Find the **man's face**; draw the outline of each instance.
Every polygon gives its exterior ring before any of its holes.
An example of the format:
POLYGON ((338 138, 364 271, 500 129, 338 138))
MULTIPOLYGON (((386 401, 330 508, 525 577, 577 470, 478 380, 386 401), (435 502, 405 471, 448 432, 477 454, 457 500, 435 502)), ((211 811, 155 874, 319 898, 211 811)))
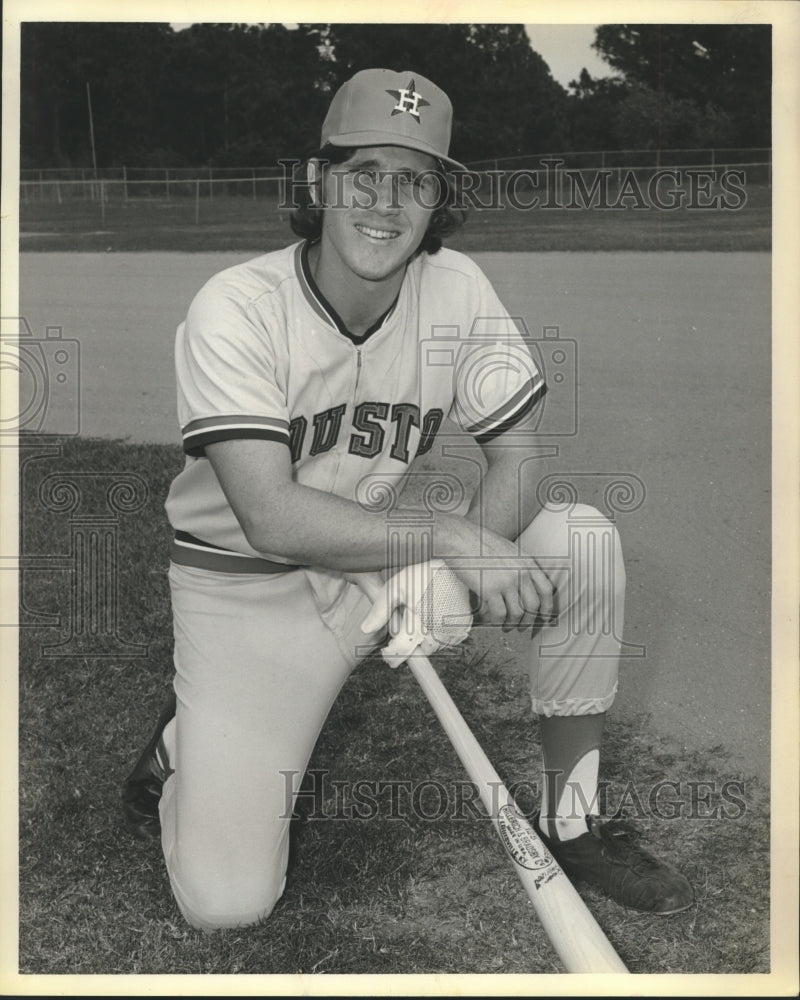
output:
POLYGON ((428 227, 438 193, 438 182, 433 175, 436 165, 434 158, 424 153, 399 147, 382 146, 357 149, 349 160, 326 168, 323 175, 322 196, 324 206, 320 256, 337 271, 343 266, 358 277, 371 281, 382 281, 398 273, 417 249, 428 227))

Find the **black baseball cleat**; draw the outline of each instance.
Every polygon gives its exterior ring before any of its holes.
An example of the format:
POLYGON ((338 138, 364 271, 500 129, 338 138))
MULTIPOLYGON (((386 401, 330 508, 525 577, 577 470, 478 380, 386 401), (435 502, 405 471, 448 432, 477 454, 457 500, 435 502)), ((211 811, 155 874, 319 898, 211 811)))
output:
POLYGON ((605 891, 610 898, 629 908, 660 915, 671 915, 687 909, 694 903, 694 892, 689 882, 681 873, 638 846, 638 832, 629 824, 620 820, 601 821, 596 815, 587 817, 587 832, 572 840, 562 841, 548 837, 541 831, 538 813, 533 825, 557 862, 571 879, 593 883, 605 891))
POLYGON ((176 698, 173 690, 159 717, 155 730, 123 785, 122 796, 125 824, 129 831, 141 839, 156 839, 160 837, 159 803, 164 782, 173 771, 169 766, 163 739, 163 730, 176 713, 176 698))

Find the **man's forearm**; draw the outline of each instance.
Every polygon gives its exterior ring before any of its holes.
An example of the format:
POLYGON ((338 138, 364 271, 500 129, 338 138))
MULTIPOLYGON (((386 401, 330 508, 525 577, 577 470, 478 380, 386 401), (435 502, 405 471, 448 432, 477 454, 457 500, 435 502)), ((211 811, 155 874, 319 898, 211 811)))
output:
POLYGON ((509 448, 490 457, 488 468, 473 498, 466 517, 474 523, 514 542, 538 512, 541 506, 536 497, 536 488, 544 472, 543 461, 535 458, 524 458, 525 452, 518 448, 509 448))
POLYGON ((259 520, 247 533, 251 544, 260 551, 301 563, 349 572, 396 570, 407 564, 435 558, 472 563, 482 554, 481 536, 495 534, 514 542, 540 509, 535 489, 544 471, 542 463, 536 460, 519 461, 520 451, 512 450, 493 456, 465 517, 410 508, 393 510, 390 522, 385 511, 371 511, 354 501, 289 481, 274 491, 261 510, 259 520), (392 523, 402 529, 391 531, 392 523))
POLYGON ((263 501, 256 516, 243 526, 249 542, 258 551, 303 565, 313 565, 341 571, 356 572, 399 569, 404 565, 433 558, 456 558, 478 555, 479 531, 476 525, 462 517, 446 514, 436 514, 433 520, 428 510, 401 509, 392 511, 392 519, 402 524, 402 542, 393 542, 385 511, 372 512, 353 501, 292 482, 274 488, 263 501))

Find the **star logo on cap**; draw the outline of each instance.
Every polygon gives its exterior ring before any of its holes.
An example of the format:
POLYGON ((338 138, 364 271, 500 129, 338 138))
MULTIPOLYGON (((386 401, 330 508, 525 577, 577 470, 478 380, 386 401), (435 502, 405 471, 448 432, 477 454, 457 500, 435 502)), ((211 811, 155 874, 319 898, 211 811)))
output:
POLYGON ((392 116, 402 113, 408 113, 420 123, 419 109, 426 106, 430 106, 430 102, 424 99, 420 93, 416 92, 415 87, 415 81, 413 77, 404 89, 396 90, 387 90, 386 93, 393 97, 397 102, 391 113, 392 116))

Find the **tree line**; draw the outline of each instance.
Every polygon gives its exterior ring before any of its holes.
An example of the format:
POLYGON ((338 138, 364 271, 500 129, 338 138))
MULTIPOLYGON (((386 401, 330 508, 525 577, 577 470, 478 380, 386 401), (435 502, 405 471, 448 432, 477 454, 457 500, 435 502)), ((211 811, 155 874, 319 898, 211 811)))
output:
POLYGON ((305 156, 317 147, 321 122, 333 91, 355 71, 371 66, 413 70, 431 78, 447 92, 455 106, 451 155, 466 162, 532 153, 595 149, 652 149, 718 147, 766 147, 771 145, 771 25, 603 25, 596 29, 594 47, 609 65, 610 76, 594 78, 584 69, 566 89, 554 80, 544 59, 534 51, 522 25, 504 24, 195 24, 178 31, 159 23, 25 22, 21 34, 21 161, 23 167, 91 166, 92 125, 97 166, 247 166, 275 164, 279 159, 305 156))

